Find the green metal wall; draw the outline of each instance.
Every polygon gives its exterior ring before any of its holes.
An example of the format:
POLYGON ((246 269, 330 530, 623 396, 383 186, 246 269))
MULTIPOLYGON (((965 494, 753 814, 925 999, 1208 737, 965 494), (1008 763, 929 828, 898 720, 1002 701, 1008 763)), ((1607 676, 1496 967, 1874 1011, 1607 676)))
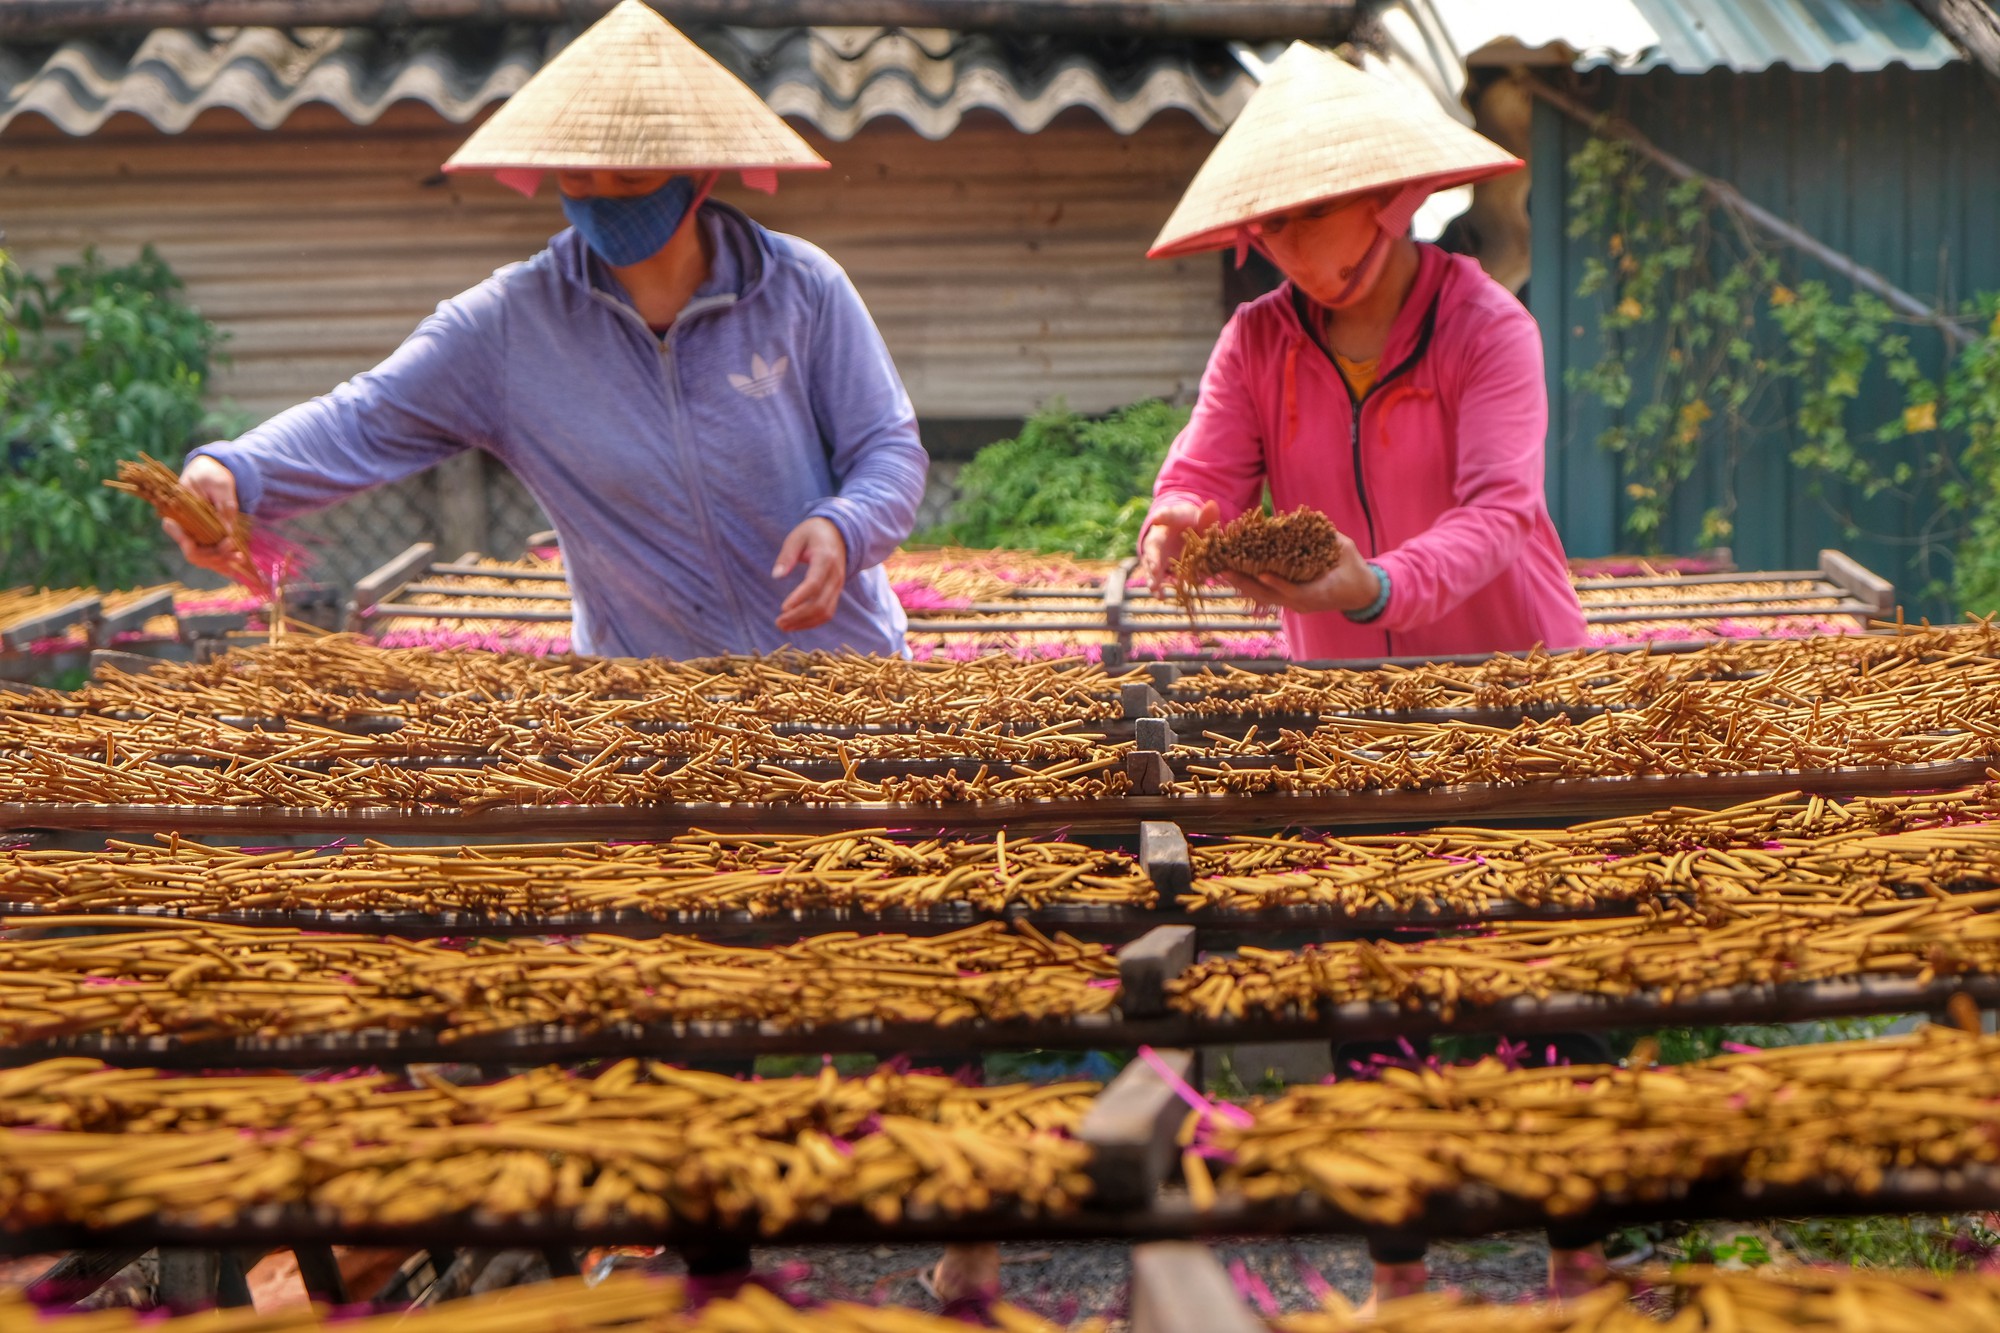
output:
MULTIPOLYGON (((1976 291, 2000 289, 2000 93, 1961 63, 1938 71, 1797 73, 1781 68, 1750 74, 1598 76, 1593 104, 1615 110, 1667 151, 1741 188, 1749 197, 1923 298, 1955 304, 1976 291)), ((1565 371, 1596 362, 1602 297, 1576 297, 1585 257, 1602 241, 1567 237, 1567 160, 1586 141, 1587 129, 1538 103, 1532 157, 1533 275, 1527 296, 1545 339, 1551 409, 1547 488, 1551 509, 1572 555, 1595 555, 1633 548, 1621 527, 1629 506, 1620 462, 1595 443, 1610 418, 1601 402, 1565 388, 1565 371)), ((1853 538, 1790 463, 1792 403, 1773 396, 1739 478, 1736 532, 1731 544, 1742 568, 1810 568, 1820 547, 1838 546, 1894 581, 1906 598, 1945 569, 1916 559, 1913 540, 1932 508, 1928 501, 1883 498, 1855 506, 1862 526, 1890 536, 1853 538)), ((1712 466, 1683 485, 1661 546, 1673 552, 1695 548, 1702 515, 1721 493, 1712 466)), ((1865 385, 1849 423, 1863 428, 1901 411, 1902 393, 1877 374, 1865 385)), ((1940 439, 1923 435, 1905 443, 1911 458, 1940 439)), ((1800 277, 1823 276, 1787 256, 1800 277)), ((1634 365, 1635 384, 1649 384, 1649 373, 1634 365)), ((1935 334, 1915 345, 1934 352, 1935 334)))

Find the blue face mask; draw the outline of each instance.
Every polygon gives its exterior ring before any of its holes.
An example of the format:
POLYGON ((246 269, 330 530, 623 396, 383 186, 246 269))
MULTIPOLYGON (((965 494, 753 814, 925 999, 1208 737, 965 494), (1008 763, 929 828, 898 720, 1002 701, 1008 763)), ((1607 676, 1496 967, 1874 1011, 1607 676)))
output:
POLYGON ((567 218, 593 252, 613 267, 627 267, 641 262, 659 252, 675 234, 692 204, 698 189, 694 176, 683 175, 674 177, 654 192, 634 197, 562 197, 561 204, 567 218))

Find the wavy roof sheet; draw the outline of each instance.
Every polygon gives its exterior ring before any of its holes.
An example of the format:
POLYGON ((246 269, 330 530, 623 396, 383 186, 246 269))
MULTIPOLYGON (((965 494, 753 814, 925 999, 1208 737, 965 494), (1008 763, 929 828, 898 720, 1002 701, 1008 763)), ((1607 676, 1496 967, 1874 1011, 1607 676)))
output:
POLYGON ((1718 68, 1750 73, 1781 64, 1796 71, 1821 71, 1835 66, 1868 73, 1899 64, 1920 70, 1936 69, 1959 59, 1956 49, 1906 0, 1630 0, 1660 36, 1659 48, 1636 67, 1643 70, 1662 66, 1681 73, 1701 73, 1718 68))
MULTIPOLYGON (((574 27, 516 24, 496 27, 157 30, 35 46, 0 46, 0 130, 21 114, 38 113, 72 135, 87 135, 118 113, 136 114, 168 133, 180 133, 205 111, 228 108, 262 128, 275 128, 303 103, 329 104, 356 124, 370 124, 395 102, 418 101, 460 124, 513 92, 576 33, 574 27)), ((798 28, 769 30, 712 27, 691 34, 779 111, 843 140, 871 120, 897 117, 930 139, 948 136, 969 111, 994 111, 1025 132, 1039 131, 1065 109, 1087 108, 1121 133, 1130 133, 1158 114, 1178 109, 1218 133, 1233 119, 1253 88, 1251 78, 1220 43, 1099 41, 1058 38, 1011 38, 915 29, 798 28)))

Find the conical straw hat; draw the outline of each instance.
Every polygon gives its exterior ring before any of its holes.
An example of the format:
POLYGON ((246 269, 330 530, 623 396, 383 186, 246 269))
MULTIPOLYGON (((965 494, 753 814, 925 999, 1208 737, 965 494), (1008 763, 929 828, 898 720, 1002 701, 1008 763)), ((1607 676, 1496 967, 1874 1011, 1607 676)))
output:
POLYGON ((458 149, 443 167, 446 171, 493 170, 510 176, 553 169, 744 170, 761 173, 777 169, 824 168, 829 164, 747 86, 640 0, 624 0, 547 63, 458 149))
POLYGON ((1270 68, 1269 74, 1201 167, 1150 250, 1150 257, 1178 256, 1231 245, 1248 223, 1297 207, 1394 186, 1441 189, 1505 173, 1525 164, 1487 139, 1455 121, 1433 104, 1414 100, 1394 85, 1359 70, 1329 52, 1297 41, 1270 68))

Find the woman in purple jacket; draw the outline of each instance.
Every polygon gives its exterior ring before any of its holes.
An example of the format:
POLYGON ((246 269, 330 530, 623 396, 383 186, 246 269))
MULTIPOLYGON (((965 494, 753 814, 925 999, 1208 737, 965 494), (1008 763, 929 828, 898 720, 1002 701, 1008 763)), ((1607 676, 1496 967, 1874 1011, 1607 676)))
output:
MULTIPOLYGON (((418 472, 471 447, 505 462, 533 493, 560 532, 574 597, 576 649, 601 655, 689 657, 793 648, 902 654, 906 621, 879 564, 910 532, 928 468, 911 404, 877 329, 843 270, 815 246, 765 229, 706 195, 722 170, 738 170, 752 187, 773 188, 776 171, 828 165, 749 89, 638 0, 627 0, 558 55, 464 144, 445 170, 488 170, 528 194, 553 171, 571 227, 539 254, 446 302, 379 366, 233 440, 195 450, 183 478, 225 512, 276 520, 418 472)), ((191 561, 217 568, 224 553, 196 548, 168 527, 191 561)))
MULTIPOLYGON (((905 617, 879 564, 910 533, 928 469, 910 401, 869 313, 839 265, 807 242, 771 232, 706 196, 722 170, 740 171, 751 188, 774 189, 776 171, 828 165, 748 88, 638 0, 625 0, 535 75, 446 163, 446 171, 488 170, 528 195, 553 171, 571 227, 540 253, 446 302, 379 366, 233 440, 195 450, 182 479, 223 511, 276 520, 408 476, 472 447, 489 451, 520 477, 558 528, 574 600, 574 647, 589 654, 680 658, 794 648, 903 654, 905 617)), ((951 1246, 934 1279, 949 1312, 984 1310, 997 1287, 998 1255, 990 1246, 951 1246)), ((749 1276, 749 1248, 729 1242, 683 1248, 696 1300, 733 1293, 749 1276)), ((225 550, 196 547, 170 522, 166 528, 192 562, 227 572, 225 550)))

